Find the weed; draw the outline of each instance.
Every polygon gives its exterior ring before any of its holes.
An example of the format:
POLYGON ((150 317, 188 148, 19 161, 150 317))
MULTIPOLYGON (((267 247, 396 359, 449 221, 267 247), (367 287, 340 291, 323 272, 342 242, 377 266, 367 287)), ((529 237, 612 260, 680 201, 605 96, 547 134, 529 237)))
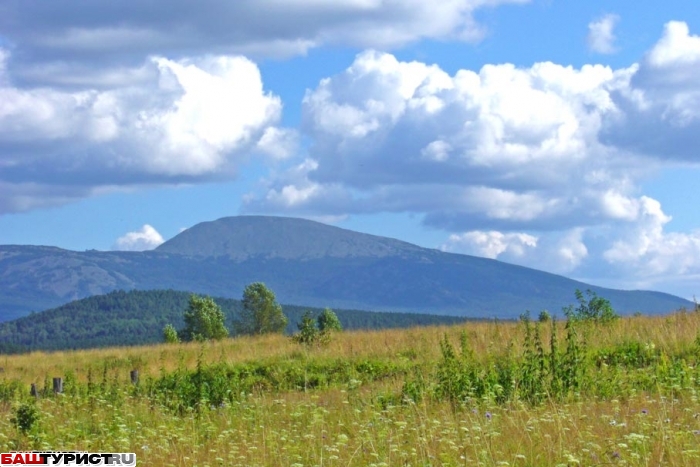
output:
POLYGON ((34 429, 39 419, 39 412, 35 403, 20 403, 14 411, 14 416, 9 420, 17 429, 21 434, 26 435, 34 429))

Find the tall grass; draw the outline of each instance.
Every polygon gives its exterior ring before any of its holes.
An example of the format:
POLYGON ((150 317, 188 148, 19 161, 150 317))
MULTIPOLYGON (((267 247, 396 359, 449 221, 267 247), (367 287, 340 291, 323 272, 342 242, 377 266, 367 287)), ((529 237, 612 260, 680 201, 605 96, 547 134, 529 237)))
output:
POLYGON ((700 387, 700 313, 680 312, 663 318, 625 318, 607 325, 521 322, 485 322, 453 326, 336 334, 328 345, 317 348, 300 345, 283 336, 229 339, 219 342, 20 355, 0 357, 0 450, 40 449, 136 452, 141 466, 298 465, 404 465, 562 466, 585 465, 700 465, 700 406, 697 392, 700 387), (52 394, 51 377, 64 377, 64 394, 52 394), (131 384, 128 373, 137 368, 142 376, 137 385, 131 384), (36 399, 29 395, 29 383, 37 384, 41 396, 36 399))

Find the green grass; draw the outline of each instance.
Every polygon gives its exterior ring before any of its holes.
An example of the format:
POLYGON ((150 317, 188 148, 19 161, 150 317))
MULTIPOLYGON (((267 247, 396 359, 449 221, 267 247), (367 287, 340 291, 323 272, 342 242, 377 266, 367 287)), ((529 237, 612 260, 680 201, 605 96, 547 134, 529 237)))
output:
POLYGON ((664 318, 627 318, 609 325, 579 324, 573 333, 562 324, 477 323, 455 326, 337 334, 327 346, 306 347, 282 336, 229 339, 219 343, 167 345, 138 348, 8 356, 0 358, 0 450, 37 449, 137 452, 140 465, 157 466, 372 466, 582 466, 605 465, 646 466, 700 466, 700 312, 681 312, 664 318), (50 385, 52 376, 64 376, 64 394, 53 396, 50 385), (129 382, 129 369, 138 369, 141 375, 138 386, 129 382), (36 383, 42 395, 36 400, 29 395, 29 383, 36 383))

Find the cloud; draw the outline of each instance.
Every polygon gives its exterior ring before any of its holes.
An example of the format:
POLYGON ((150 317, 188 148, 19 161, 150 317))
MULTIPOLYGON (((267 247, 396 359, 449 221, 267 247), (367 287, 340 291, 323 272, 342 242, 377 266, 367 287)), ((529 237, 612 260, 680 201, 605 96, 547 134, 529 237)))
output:
POLYGON ((113 250, 126 251, 139 251, 152 250, 164 242, 163 237, 152 226, 145 224, 140 230, 126 233, 125 235, 118 238, 112 248, 113 250))
POLYGON ((444 251, 473 254, 489 258, 496 258, 500 255, 507 252, 515 256, 523 256, 526 248, 533 248, 537 246, 538 238, 529 234, 521 233, 509 233, 505 234, 497 231, 473 231, 460 234, 454 234, 450 236, 447 242, 439 248, 444 251))
POLYGON ((679 21, 670 21, 664 27, 664 33, 662 37, 647 55, 646 60, 649 66, 660 68, 666 68, 670 66, 676 66, 691 65, 697 63, 700 56, 700 38, 690 34, 687 23, 679 21))
POLYGON ((452 77, 438 67, 417 62, 400 62, 391 54, 369 51, 362 53, 344 73, 321 81, 317 88, 308 92, 303 103, 303 130, 312 142, 307 161, 270 181, 265 198, 248 197, 249 208, 259 210, 287 207, 308 213, 407 211, 425 213, 429 224, 453 230, 505 227, 514 229, 540 222, 561 228, 610 216, 601 208, 609 192, 625 198, 626 168, 616 167, 622 155, 596 141, 603 115, 615 109, 606 86, 617 81, 619 73, 602 66, 586 66, 578 70, 549 63, 539 63, 528 69, 519 69, 510 64, 485 66, 478 72, 460 70, 452 77))
POLYGON ((471 231, 450 235, 447 241, 439 247, 442 251, 476 255, 523 265, 558 273, 570 273, 580 266, 589 255, 589 251, 583 240, 585 231, 581 227, 562 232, 550 232, 537 236, 521 232, 515 233, 511 232, 507 233, 496 231, 471 231))
POLYGON ((700 37, 691 34, 686 23, 673 21, 666 24, 661 38, 639 63, 620 76, 620 85, 609 94, 617 110, 606 115, 600 138, 604 144, 613 145, 621 149, 658 158, 696 163, 700 158, 700 131, 700 83, 697 79, 697 70, 700 65, 700 37))
POLYGON ((607 14, 601 18, 588 24, 588 31, 587 41, 589 49, 594 52, 602 54, 611 54, 616 52, 617 50, 614 44, 616 40, 614 29, 620 19, 618 15, 612 14, 607 14))
MULTIPOLYGON (((22 212, 42 208, 58 206, 71 202, 96 194, 99 190, 81 186, 61 185, 47 186, 39 183, 31 182, 8 182, 0 180, 0 214, 10 212, 22 212)), ((2 166, 0 166, 0 173, 2 173, 2 166)))
POLYGON ((341 0, 336 2, 284 0, 241 1, 205 0, 196 4, 179 0, 164 5, 160 2, 90 2, 80 5, 64 0, 52 2, 7 0, 0 5, 0 30, 3 36, 0 46, 0 182, 8 196, 0 201, 0 214, 63 204, 105 190, 135 186, 205 182, 233 178, 240 167, 252 154, 266 156, 269 162, 286 160, 296 153, 299 142, 296 130, 277 127, 283 107, 280 98, 264 91, 258 67, 242 54, 260 57, 280 57, 304 54, 310 49, 325 45, 394 48, 425 39, 477 42, 486 31, 473 18, 475 10, 507 4, 526 4, 530 0, 452 0, 432 6, 417 0, 341 0))
POLYGON ((667 275, 680 275, 688 273, 700 274, 700 232, 683 233, 673 232, 664 232, 664 226, 672 219, 662 211, 659 201, 643 196, 640 201, 637 216, 637 221, 621 231, 619 238, 605 251, 603 256, 610 264, 619 265, 624 268, 638 270, 638 275, 644 277, 657 277, 667 275))
POLYGON ((255 153, 268 154, 280 159, 294 150, 295 131, 274 127, 280 118, 282 106, 279 98, 264 91, 259 70, 253 62, 241 56, 213 56, 199 59, 173 60, 163 57, 153 57, 132 72, 126 69, 122 75, 136 77, 134 82, 104 89, 83 88, 69 91, 42 87, 20 87, 13 84, 6 71, 8 53, 0 48, 0 184, 6 186, 7 197, 0 205, 0 212, 14 212, 44 205, 60 204, 61 200, 84 197, 104 188, 165 183, 199 182, 234 177, 238 166, 255 153))
POLYGON ((700 39, 689 32, 686 23, 668 22, 659 41, 636 63, 617 69, 595 64, 575 68, 544 61, 522 69, 509 64, 485 65, 479 70, 460 70, 450 75, 436 65, 401 61, 389 53, 365 51, 343 72, 323 79, 304 97, 302 133, 312 144, 303 160, 290 158, 287 171, 279 170, 266 179, 260 190, 245 197, 244 211, 305 215, 345 215, 388 212, 412 213, 421 216, 425 225, 453 233, 442 246, 447 250, 475 253, 558 272, 587 274, 602 267, 609 278, 622 274, 642 280, 645 275, 634 268, 658 271, 655 281, 671 271, 675 260, 686 274, 696 274, 700 256, 695 254, 696 234, 665 232, 666 219, 650 207, 657 201, 641 193, 640 182, 661 167, 699 166, 700 86, 695 76, 700 59, 700 39))
POLYGON ((153 54, 171 56, 181 52, 188 55, 217 54, 253 54, 267 56, 285 56, 303 54, 312 48, 328 44, 346 46, 380 48, 394 48, 424 39, 452 40, 473 42, 482 39, 485 29, 475 21, 473 14, 476 10, 506 4, 525 4, 530 0, 454 0, 432 3, 416 0, 341 0, 335 1, 265 0, 204 0, 196 3, 180 0, 168 2, 137 2, 125 1, 76 3, 66 0, 56 0, 48 3, 40 0, 6 0, 0 8, 0 28, 6 37, 21 48, 56 61, 89 59, 94 60, 121 60, 153 54))

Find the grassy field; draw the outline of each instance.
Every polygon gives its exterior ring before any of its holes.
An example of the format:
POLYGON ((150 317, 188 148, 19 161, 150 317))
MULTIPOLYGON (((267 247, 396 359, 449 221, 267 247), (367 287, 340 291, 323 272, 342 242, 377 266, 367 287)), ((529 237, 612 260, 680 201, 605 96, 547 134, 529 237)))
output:
POLYGON ((71 352, 43 353, 0 357, 0 451, 38 449, 135 452, 143 466, 372 466, 603 466, 700 466, 700 312, 679 312, 669 316, 624 318, 610 324, 580 323, 472 323, 456 326, 336 334, 325 347, 303 346, 284 336, 230 339, 215 343, 167 345, 71 352), (64 394, 52 395, 51 378, 64 377, 64 394), (128 373, 135 368, 141 373, 138 385, 131 384, 128 373), (40 389, 38 400, 28 394, 31 382, 40 389))

